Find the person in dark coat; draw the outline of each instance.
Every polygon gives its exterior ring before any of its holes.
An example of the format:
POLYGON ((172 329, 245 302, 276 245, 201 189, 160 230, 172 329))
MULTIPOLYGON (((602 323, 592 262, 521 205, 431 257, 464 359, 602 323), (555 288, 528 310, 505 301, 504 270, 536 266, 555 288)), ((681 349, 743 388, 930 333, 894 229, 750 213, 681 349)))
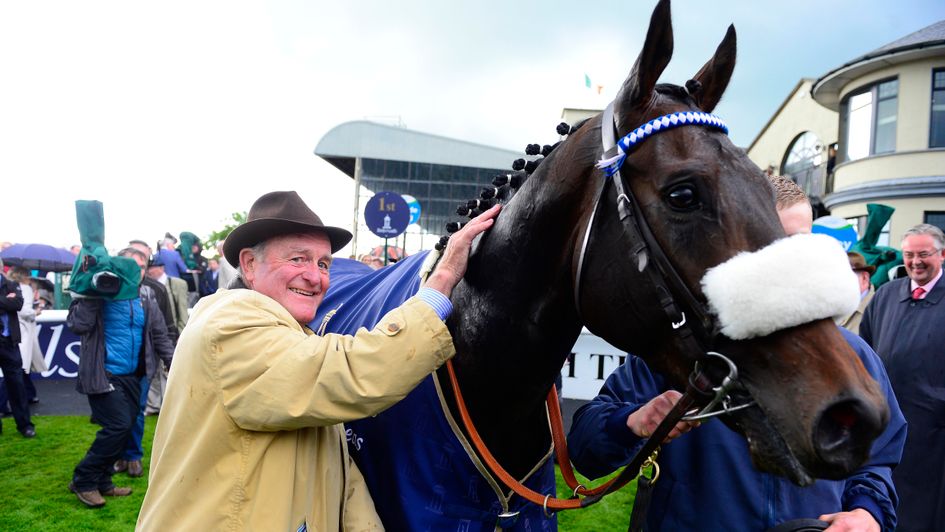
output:
MULTIPOLYGON (((647 530, 678 531, 762 531, 793 519, 835 516, 837 511, 848 514, 851 519, 859 512, 863 512, 860 528, 852 525, 839 530, 894 530, 896 526, 896 505, 898 500, 890 469, 899 459, 906 436, 906 425, 879 359, 864 341, 851 332, 841 329, 842 334, 880 386, 890 405, 890 423, 873 445, 868 461, 848 477, 840 480, 817 480, 812 486, 800 487, 781 477, 753 468, 746 439, 716 419, 663 446, 659 454, 660 478, 654 487, 647 517, 647 530)), ((665 397, 678 398, 678 391, 666 396, 668 385, 660 374, 651 370, 642 359, 629 354, 627 360, 608 377, 598 396, 575 412, 568 440, 571 459, 578 471, 592 479, 604 476, 627 464, 643 441, 642 436, 629 427, 631 413, 639 412, 655 398, 660 401, 665 397)))
MULTIPOLYGON (((0 369, 3 373, 9 392, 9 401, 18 431, 26 438, 31 438, 35 436, 35 428, 31 421, 30 414, 23 377, 22 360, 19 348, 21 337, 18 316, 18 311, 22 308, 24 301, 19 284, 7 278, 0 272, 0 369)), ((0 433, 2 433, 2 424, 0 424, 0 433)))
POLYGON ((173 350, 160 309, 151 289, 140 284, 146 262, 143 253, 131 247, 119 253, 119 258, 135 259, 139 274, 137 296, 132 299, 110 300, 95 298, 78 298, 73 300, 67 318, 67 325, 81 339, 77 391, 87 395, 92 414, 101 427, 87 453, 75 468, 69 488, 83 504, 96 509, 106 504, 104 496, 129 496, 132 488, 114 486, 112 481, 113 465, 119 459, 136 430, 143 431, 142 424, 135 424, 144 407, 141 401, 142 388, 147 389, 145 381, 159 370, 160 359, 170 366, 173 350))
POLYGON ((945 284, 942 280, 942 266, 945 259, 945 234, 935 226, 921 223, 905 232, 901 243, 902 253, 908 277, 896 279, 880 287, 864 314, 858 333, 875 349, 883 361, 909 428, 901 462, 892 474, 901 498, 898 531, 942 530, 945 517, 945 404, 945 284))

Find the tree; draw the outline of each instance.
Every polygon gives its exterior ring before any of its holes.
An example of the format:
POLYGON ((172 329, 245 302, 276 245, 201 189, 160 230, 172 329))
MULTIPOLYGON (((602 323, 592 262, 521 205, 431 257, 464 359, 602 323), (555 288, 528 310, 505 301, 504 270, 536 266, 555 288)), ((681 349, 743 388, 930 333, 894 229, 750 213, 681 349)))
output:
POLYGON ((240 212, 235 212, 231 214, 230 219, 226 220, 226 225, 221 229, 210 233, 206 239, 204 249, 209 250, 215 250, 218 243, 223 242, 230 232, 239 225, 245 222, 248 214, 247 210, 240 212))

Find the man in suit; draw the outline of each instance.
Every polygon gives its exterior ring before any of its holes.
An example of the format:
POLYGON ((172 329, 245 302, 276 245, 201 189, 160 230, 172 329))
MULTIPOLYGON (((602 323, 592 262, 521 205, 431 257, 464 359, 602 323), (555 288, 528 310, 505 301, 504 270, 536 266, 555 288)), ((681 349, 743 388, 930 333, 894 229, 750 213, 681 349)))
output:
MULTIPOLYGON (((35 438, 35 428, 31 421, 23 375, 22 360, 19 348, 19 344, 21 340, 19 322, 17 313, 22 308, 24 301, 19 285, 0 273, 0 368, 3 372, 9 393, 9 401, 17 429, 25 438, 35 438)), ((2 433, 2 423, 0 423, 0 433, 2 433)), ((0 270, 2 270, 2 262, 0 262, 0 270)))
POLYGON ((893 473, 893 480, 901 496, 899 511, 901 531, 940 530, 945 522, 945 477, 941 474, 945 465, 945 432, 942 428, 945 415, 945 360, 942 353, 945 340, 945 282, 941 281, 945 250, 945 234, 937 227, 927 224, 920 224, 906 231, 901 241, 902 255, 908 277, 895 279, 881 286, 864 313, 859 332, 881 357, 909 427, 901 462, 893 473))

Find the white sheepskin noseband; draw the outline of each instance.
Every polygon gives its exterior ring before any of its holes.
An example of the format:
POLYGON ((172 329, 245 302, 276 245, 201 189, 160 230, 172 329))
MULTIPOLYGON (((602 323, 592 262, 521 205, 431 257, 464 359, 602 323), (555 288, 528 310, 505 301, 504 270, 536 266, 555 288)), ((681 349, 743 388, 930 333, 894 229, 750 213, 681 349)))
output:
POLYGON ((707 271, 702 280, 702 286, 712 311, 718 318, 722 333, 735 340, 764 336, 773 332, 819 319, 845 316, 855 310, 859 303, 860 293, 858 281, 849 264, 847 256, 839 242, 830 236, 819 234, 798 234, 777 241, 755 252, 744 252, 707 271))

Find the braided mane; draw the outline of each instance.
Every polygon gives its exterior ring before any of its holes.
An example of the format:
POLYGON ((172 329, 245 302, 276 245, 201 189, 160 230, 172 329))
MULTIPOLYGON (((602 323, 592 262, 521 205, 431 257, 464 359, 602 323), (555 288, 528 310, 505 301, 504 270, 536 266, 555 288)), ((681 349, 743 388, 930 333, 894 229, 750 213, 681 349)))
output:
MULTIPOLYGON (((565 140, 561 140, 553 145, 528 144, 525 149, 525 155, 536 158, 528 160, 523 158, 517 159, 512 163, 512 171, 495 175, 490 185, 483 188, 478 198, 471 199, 457 206, 456 215, 470 219, 493 207, 496 203, 504 204, 508 202, 528 177, 534 173, 545 158, 565 140)), ((443 251, 451 234, 459 230, 464 225, 466 221, 449 221, 445 227, 447 234, 442 236, 435 246, 436 250, 443 251)), ((557 133, 564 138, 580 129, 588 121, 585 119, 572 126, 562 121, 556 128, 557 133)))

